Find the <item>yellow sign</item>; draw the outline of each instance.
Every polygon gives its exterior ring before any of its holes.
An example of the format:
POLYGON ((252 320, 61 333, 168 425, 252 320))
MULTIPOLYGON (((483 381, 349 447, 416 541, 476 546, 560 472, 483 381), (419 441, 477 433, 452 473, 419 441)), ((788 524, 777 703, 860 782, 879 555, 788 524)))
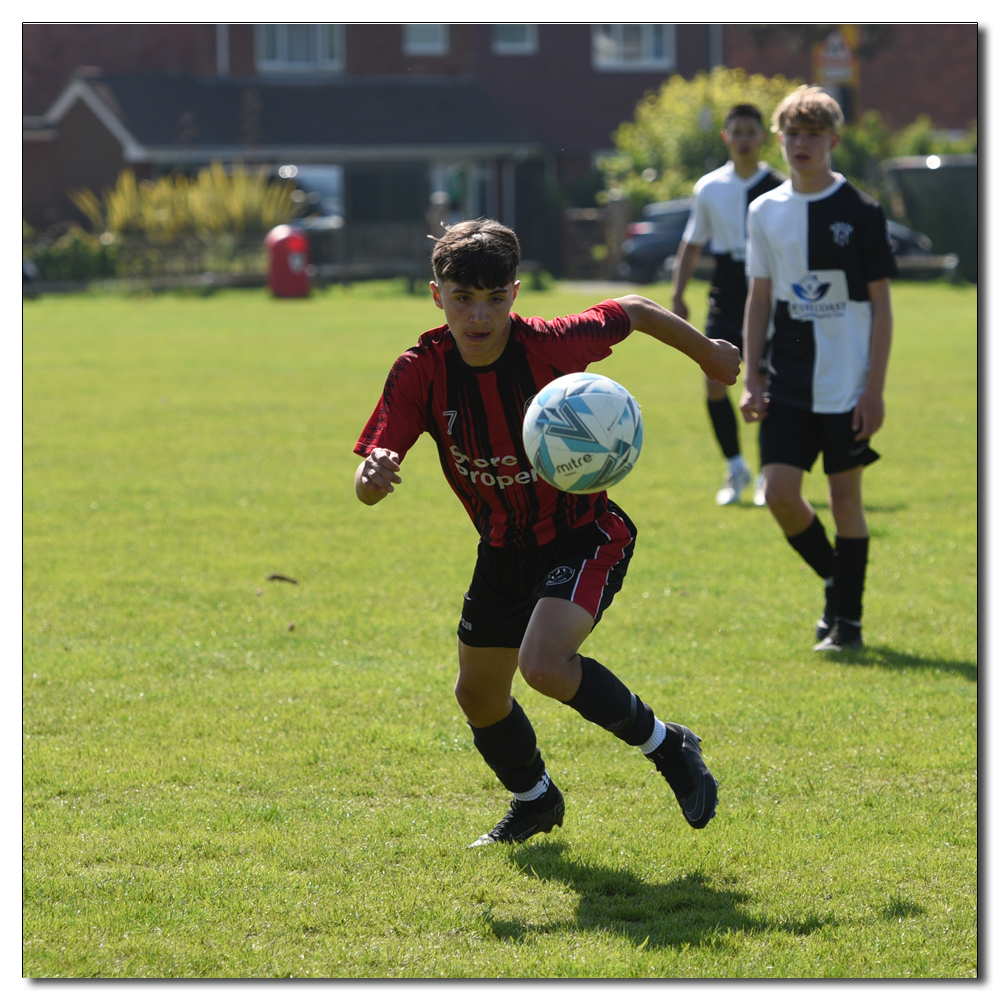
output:
POLYGON ((825 40, 813 49, 813 79, 816 84, 823 87, 857 87, 859 79, 859 65, 855 52, 858 41, 857 25, 842 25, 827 36, 825 40))

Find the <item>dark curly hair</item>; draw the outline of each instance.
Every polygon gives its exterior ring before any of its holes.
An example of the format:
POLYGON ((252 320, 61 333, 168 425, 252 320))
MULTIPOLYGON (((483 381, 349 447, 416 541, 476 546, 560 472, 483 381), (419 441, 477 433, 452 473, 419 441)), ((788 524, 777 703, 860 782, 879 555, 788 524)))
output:
POLYGON ((513 230, 492 219, 482 217, 461 222, 448 228, 443 236, 436 238, 431 260, 436 281, 449 280, 462 286, 489 289, 502 287, 516 280, 521 254, 520 244, 513 230))

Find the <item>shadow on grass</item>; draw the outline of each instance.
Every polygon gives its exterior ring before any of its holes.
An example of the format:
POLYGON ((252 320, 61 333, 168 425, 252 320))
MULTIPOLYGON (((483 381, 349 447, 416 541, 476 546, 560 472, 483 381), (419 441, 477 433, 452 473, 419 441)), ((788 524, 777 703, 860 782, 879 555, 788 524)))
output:
MULTIPOLYGON (((867 513, 875 513, 879 514, 892 513, 896 513, 907 508, 907 504, 901 502, 887 503, 875 503, 871 504, 865 501, 863 510, 867 513)), ((828 500, 822 500, 818 499, 809 501, 812 507, 816 509, 820 509, 829 510, 829 504, 828 500)))
POLYGON ((973 661, 944 659, 939 657, 922 657, 914 654, 901 652, 885 646, 867 645, 859 651, 846 651, 836 654, 824 654, 833 659, 846 663, 878 666, 900 671, 912 669, 930 670, 934 669, 959 674, 972 683, 978 683, 978 664, 973 661))
POLYGON ((488 918, 495 937, 517 941, 532 933, 552 933, 564 930, 606 930, 631 940, 636 947, 673 948, 709 943, 730 931, 742 932, 781 931, 798 936, 806 936, 825 926, 835 925, 834 917, 811 914, 802 919, 765 920, 749 915, 744 909, 751 897, 737 888, 714 888, 701 873, 686 874, 665 884, 649 883, 627 869, 583 863, 565 858, 566 844, 557 842, 532 845, 515 849, 510 856, 523 872, 543 881, 560 882, 579 895, 575 919, 540 923, 488 918))
POLYGON ((881 909, 880 914, 884 920, 894 921, 909 917, 922 915, 927 911, 918 904, 909 901, 897 895, 893 897, 890 903, 881 909))

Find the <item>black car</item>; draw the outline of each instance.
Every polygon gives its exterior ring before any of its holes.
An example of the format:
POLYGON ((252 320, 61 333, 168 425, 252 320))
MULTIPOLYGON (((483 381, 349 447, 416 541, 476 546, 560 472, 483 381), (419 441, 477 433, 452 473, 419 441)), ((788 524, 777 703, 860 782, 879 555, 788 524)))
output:
MULTIPOLYGON (((647 283, 670 278, 665 269, 668 259, 677 253, 693 204, 692 199, 678 199, 673 201, 653 203, 644 207, 642 220, 626 226, 626 237, 621 248, 623 260, 618 269, 623 278, 639 283, 647 283)), ((889 238, 894 252, 898 256, 929 256, 933 250, 931 240, 924 234, 891 220, 887 224, 889 238)))
POLYGON ((693 202, 689 197, 672 201, 652 203, 643 208, 641 221, 630 224, 625 231, 625 239, 621 246, 622 262, 618 268, 623 278, 639 283, 649 283, 665 276, 664 265, 668 258, 675 255, 683 236, 693 202))
POLYGON ((931 254, 933 250, 932 242, 929 237, 892 220, 887 220, 887 226, 889 238, 895 256, 926 256, 931 254))

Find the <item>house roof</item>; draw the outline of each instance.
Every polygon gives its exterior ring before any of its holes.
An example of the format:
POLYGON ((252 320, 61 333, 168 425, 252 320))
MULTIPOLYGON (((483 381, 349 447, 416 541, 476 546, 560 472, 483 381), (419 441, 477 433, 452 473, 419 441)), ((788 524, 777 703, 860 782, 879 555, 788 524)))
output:
POLYGON ((475 77, 436 76, 303 78, 239 77, 223 78, 173 74, 110 74, 74 78, 42 119, 51 128, 81 99, 123 144, 126 160, 193 162, 219 156, 289 157, 304 160, 338 155, 342 158, 429 156, 439 153, 474 155, 513 155, 529 153, 539 148, 521 127, 510 120, 475 77))

